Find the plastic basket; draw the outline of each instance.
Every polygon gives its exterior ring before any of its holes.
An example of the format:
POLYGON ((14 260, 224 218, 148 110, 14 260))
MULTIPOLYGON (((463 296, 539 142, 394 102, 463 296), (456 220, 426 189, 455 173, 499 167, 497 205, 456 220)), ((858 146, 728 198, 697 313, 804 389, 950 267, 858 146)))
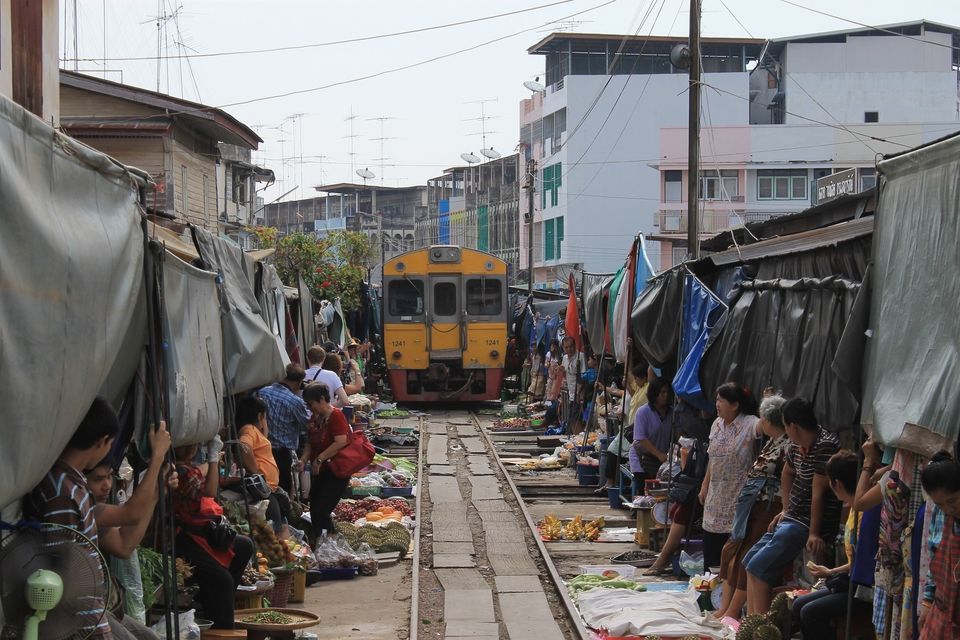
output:
POLYGON ((396 497, 411 497, 413 493, 413 487, 384 487, 381 494, 383 498, 396 497))
POLYGON ((383 488, 378 486, 371 486, 369 487, 352 487, 351 492, 353 496, 380 496, 383 488))

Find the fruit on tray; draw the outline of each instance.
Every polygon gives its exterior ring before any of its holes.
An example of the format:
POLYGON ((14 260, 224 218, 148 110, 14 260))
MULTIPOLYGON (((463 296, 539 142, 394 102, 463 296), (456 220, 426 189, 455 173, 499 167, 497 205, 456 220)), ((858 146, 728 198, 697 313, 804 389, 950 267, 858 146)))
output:
POLYGON ((569 541, 596 541, 605 525, 603 517, 585 523, 582 515, 577 515, 570 521, 565 523, 552 514, 546 516, 538 525, 542 539, 546 541, 564 540, 569 541))

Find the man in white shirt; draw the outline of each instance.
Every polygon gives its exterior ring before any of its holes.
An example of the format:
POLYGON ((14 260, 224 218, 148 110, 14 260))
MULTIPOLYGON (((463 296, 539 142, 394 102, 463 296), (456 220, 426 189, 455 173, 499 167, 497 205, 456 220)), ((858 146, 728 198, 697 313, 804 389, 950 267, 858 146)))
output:
POLYGON ((322 347, 315 345, 307 351, 307 359, 311 366, 306 373, 305 380, 306 384, 320 383, 326 385, 330 392, 331 404, 337 408, 341 408, 349 404, 347 395, 340 377, 337 373, 323 368, 323 364, 327 357, 334 354, 327 354, 322 347))

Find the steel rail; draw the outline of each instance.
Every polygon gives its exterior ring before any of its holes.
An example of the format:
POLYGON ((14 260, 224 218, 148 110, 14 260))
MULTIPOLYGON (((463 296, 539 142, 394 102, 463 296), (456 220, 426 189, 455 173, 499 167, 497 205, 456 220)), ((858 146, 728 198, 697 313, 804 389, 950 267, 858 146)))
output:
POLYGON ((412 589, 410 605, 409 631, 408 640, 418 640, 418 628, 420 619, 419 612, 419 590, 420 552, 422 517, 421 506, 423 486, 424 449, 423 451, 425 418, 420 415, 418 432, 417 471, 415 506, 415 528, 413 536, 412 581, 412 589))

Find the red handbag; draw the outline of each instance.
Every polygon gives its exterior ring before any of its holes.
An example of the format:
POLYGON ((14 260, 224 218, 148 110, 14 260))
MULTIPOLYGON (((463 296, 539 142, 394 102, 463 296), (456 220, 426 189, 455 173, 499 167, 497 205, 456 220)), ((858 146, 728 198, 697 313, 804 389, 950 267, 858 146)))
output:
POLYGON ((336 477, 343 479, 351 477, 356 472, 368 466, 373 460, 375 453, 375 448, 362 430, 356 430, 352 429, 348 437, 348 444, 326 462, 330 470, 336 477))

